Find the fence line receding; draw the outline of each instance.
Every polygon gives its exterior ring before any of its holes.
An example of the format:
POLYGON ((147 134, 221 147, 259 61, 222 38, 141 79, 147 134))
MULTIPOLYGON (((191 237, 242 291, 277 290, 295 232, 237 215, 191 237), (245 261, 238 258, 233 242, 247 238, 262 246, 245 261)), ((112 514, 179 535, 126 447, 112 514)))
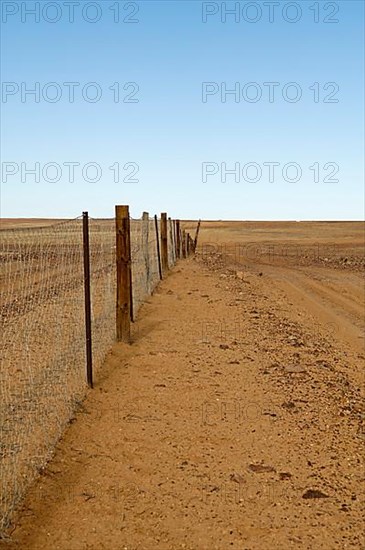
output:
MULTIPOLYGON (((88 307, 85 314, 85 273, 89 277, 90 301, 91 356, 94 373, 99 370, 116 337, 117 256, 116 219, 93 219, 85 213, 82 217, 48 226, 11 229, 3 228, 0 232, 0 352, 1 356, 0 389, 0 538, 9 526, 14 510, 30 484, 51 457, 59 437, 81 403, 86 391, 86 338, 85 325, 88 307), (87 272, 85 260, 85 217, 87 215, 89 263, 87 272)), ((129 219, 131 272, 130 317, 132 321, 146 297, 151 294, 161 278, 159 261, 161 218, 154 219, 145 212, 141 219, 129 219)), ((167 219, 167 268, 171 268, 181 254, 180 247, 184 244, 181 230, 176 234, 180 223, 167 219)))

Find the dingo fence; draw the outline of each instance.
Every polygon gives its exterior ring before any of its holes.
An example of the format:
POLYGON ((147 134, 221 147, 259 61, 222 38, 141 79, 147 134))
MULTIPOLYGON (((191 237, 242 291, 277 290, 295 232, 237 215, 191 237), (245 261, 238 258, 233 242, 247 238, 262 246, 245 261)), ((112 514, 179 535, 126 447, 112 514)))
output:
POLYGON ((116 219, 90 219, 87 213, 76 219, 42 227, 8 229, 4 227, 0 232, 0 319, 1 327, 0 342, 1 366, 0 377, 0 537, 5 535, 15 509, 29 485, 51 457, 56 443, 84 397, 87 383, 93 387, 93 370, 97 372, 115 340, 130 341, 129 327, 145 298, 152 293, 161 278, 183 253, 183 245, 194 250, 190 236, 183 236, 179 222, 168 219, 164 216, 151 218, 146 212, 139 220, 130 219, 128 207, 116 207, 116 219))

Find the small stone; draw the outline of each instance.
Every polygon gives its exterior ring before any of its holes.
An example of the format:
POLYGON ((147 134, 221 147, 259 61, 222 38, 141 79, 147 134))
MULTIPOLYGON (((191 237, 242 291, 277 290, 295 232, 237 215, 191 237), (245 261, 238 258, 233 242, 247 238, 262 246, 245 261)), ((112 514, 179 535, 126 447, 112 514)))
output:
POLYGON ((305 368, 299 365, 292 365, 294 366, 289 366, 285 367, 285 371, 289 373, 304 373, 306 372, 305 368))
POLYGON ((276 470, 272 466, 268 466, 261 464, 250 464, 249 467, 250 470, 256 473, 266 473, 275 472, 276 470))
POLYGON ((241 483, 244 482, 244 479, 242 475, 235 473, 234 473, 230 475, 230 480, 237 483, 241 483))
POLYGON ((330 497, 321 491, 319 490, 308 489, 302 496, 302 498, 307 499, 324 498, 328 498, 330 497))
POLYGON ((286 409, 289 410, 295 409, 296 406, 295 405, 293 402, 283 402, 281 406, 286 409))

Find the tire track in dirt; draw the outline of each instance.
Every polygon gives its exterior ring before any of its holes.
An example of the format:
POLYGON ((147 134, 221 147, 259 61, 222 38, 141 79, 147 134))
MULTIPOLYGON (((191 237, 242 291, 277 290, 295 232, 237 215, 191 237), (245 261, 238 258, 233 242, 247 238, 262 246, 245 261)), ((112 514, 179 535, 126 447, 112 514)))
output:
MULTIPOLYGON (((231 262, 235 269, 248 269, 255 273, 262 272, 279 289, 283 292, 294 308, 301 307, 319 323, 326 327, 332 327, 332 332, 335 338, 347 344, 361 355, 365 353, 364 341, 365 321, 364 317, 365 301, 365 289, 363 277, 342 271, 333 272, 322 269, 274 266, 259 262, 247 262, 246 258, 244 262, 231 262)), ((225 264, 230 265, 231 261, 229 255, 225 264)))
POLYGON ((281 277, 299 291, 303 290, 307 294, 321 300, 324 305, 334 310, 340 311, 346 316, 352 317, 356 321, 362 320, 364 311, 361 302, 359 302, 359 295, 355 298, 344 296, 339 293, 344 287, 347 281, 342 281, 342 288, 334 289, 329 286, 327 282, 316 280, 312 272, 305 272, 293 269, 291 270, 285 270, 281 277))

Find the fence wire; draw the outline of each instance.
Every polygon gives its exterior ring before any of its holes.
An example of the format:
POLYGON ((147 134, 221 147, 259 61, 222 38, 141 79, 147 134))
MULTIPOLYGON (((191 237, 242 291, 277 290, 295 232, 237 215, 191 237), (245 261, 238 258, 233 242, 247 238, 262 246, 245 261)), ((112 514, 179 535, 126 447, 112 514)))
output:
POLYGON ((91 314, 92 340, 92 350, 94 371, 97 371, 103 363, 107 354, 115 340, 116 290, 116 253, 115 230, 115 219, 101 220, 90 218, 89 223, 90 261, 91 314))
MULTIPOLYGON (((157 239, 154 219, 146 217, 145 219, 130 219, 131 243, 132 273, 133 309, 134 318, 147 295, 150 295, 160 280, 159 273, 159 264, 157 248, 157 239)), ((160 236, 160 220, 157 221, 158 229, 160 236)))
MULTIPOLYGON (((16 507, 29 485, 50 459, 56 444, 66 426, 81 403, 86 391, 85 370, 86 362, 85 341, 83 241, 82 218, 38 228, 1 229, 0 234, 0 360, 0 537, 10 525, 10 521, 16 507)), ((94 372, 99 370, 115 339, 116 293, 116 258, 115 219, 89 219, 92 347, 94 372)), ((140 220, 130 219, 133 299, 133 313, 135 318, 142 303, 153 291, 160 280, 158 251, 155 220, 146 216, 140 220)), ((174 229, 173 222, 168 220, 168 262, 170 267, 176 262, 174 229)), ((160 238, 160 220, 157 220, 158 232, 160 238)))
POLYGON ((175 263, 176 261, 175 235, 174 230, 173 222, 170 217, 167 222, 168 242, 168 265, 170 269, 175 263))
POLYGON ((0 267, 1 292, 0 297, 1 327, 0 348, 2 365, 0 372, 0 449, 1 471, 0 529, 6 528, 13 511, 28 485, 49 459, 55 444, 83 395, 84 383, 83 374, 85 361, 83 302, 83 265, 82 220, 77 220, 38 229, 1 230, 0 267))

